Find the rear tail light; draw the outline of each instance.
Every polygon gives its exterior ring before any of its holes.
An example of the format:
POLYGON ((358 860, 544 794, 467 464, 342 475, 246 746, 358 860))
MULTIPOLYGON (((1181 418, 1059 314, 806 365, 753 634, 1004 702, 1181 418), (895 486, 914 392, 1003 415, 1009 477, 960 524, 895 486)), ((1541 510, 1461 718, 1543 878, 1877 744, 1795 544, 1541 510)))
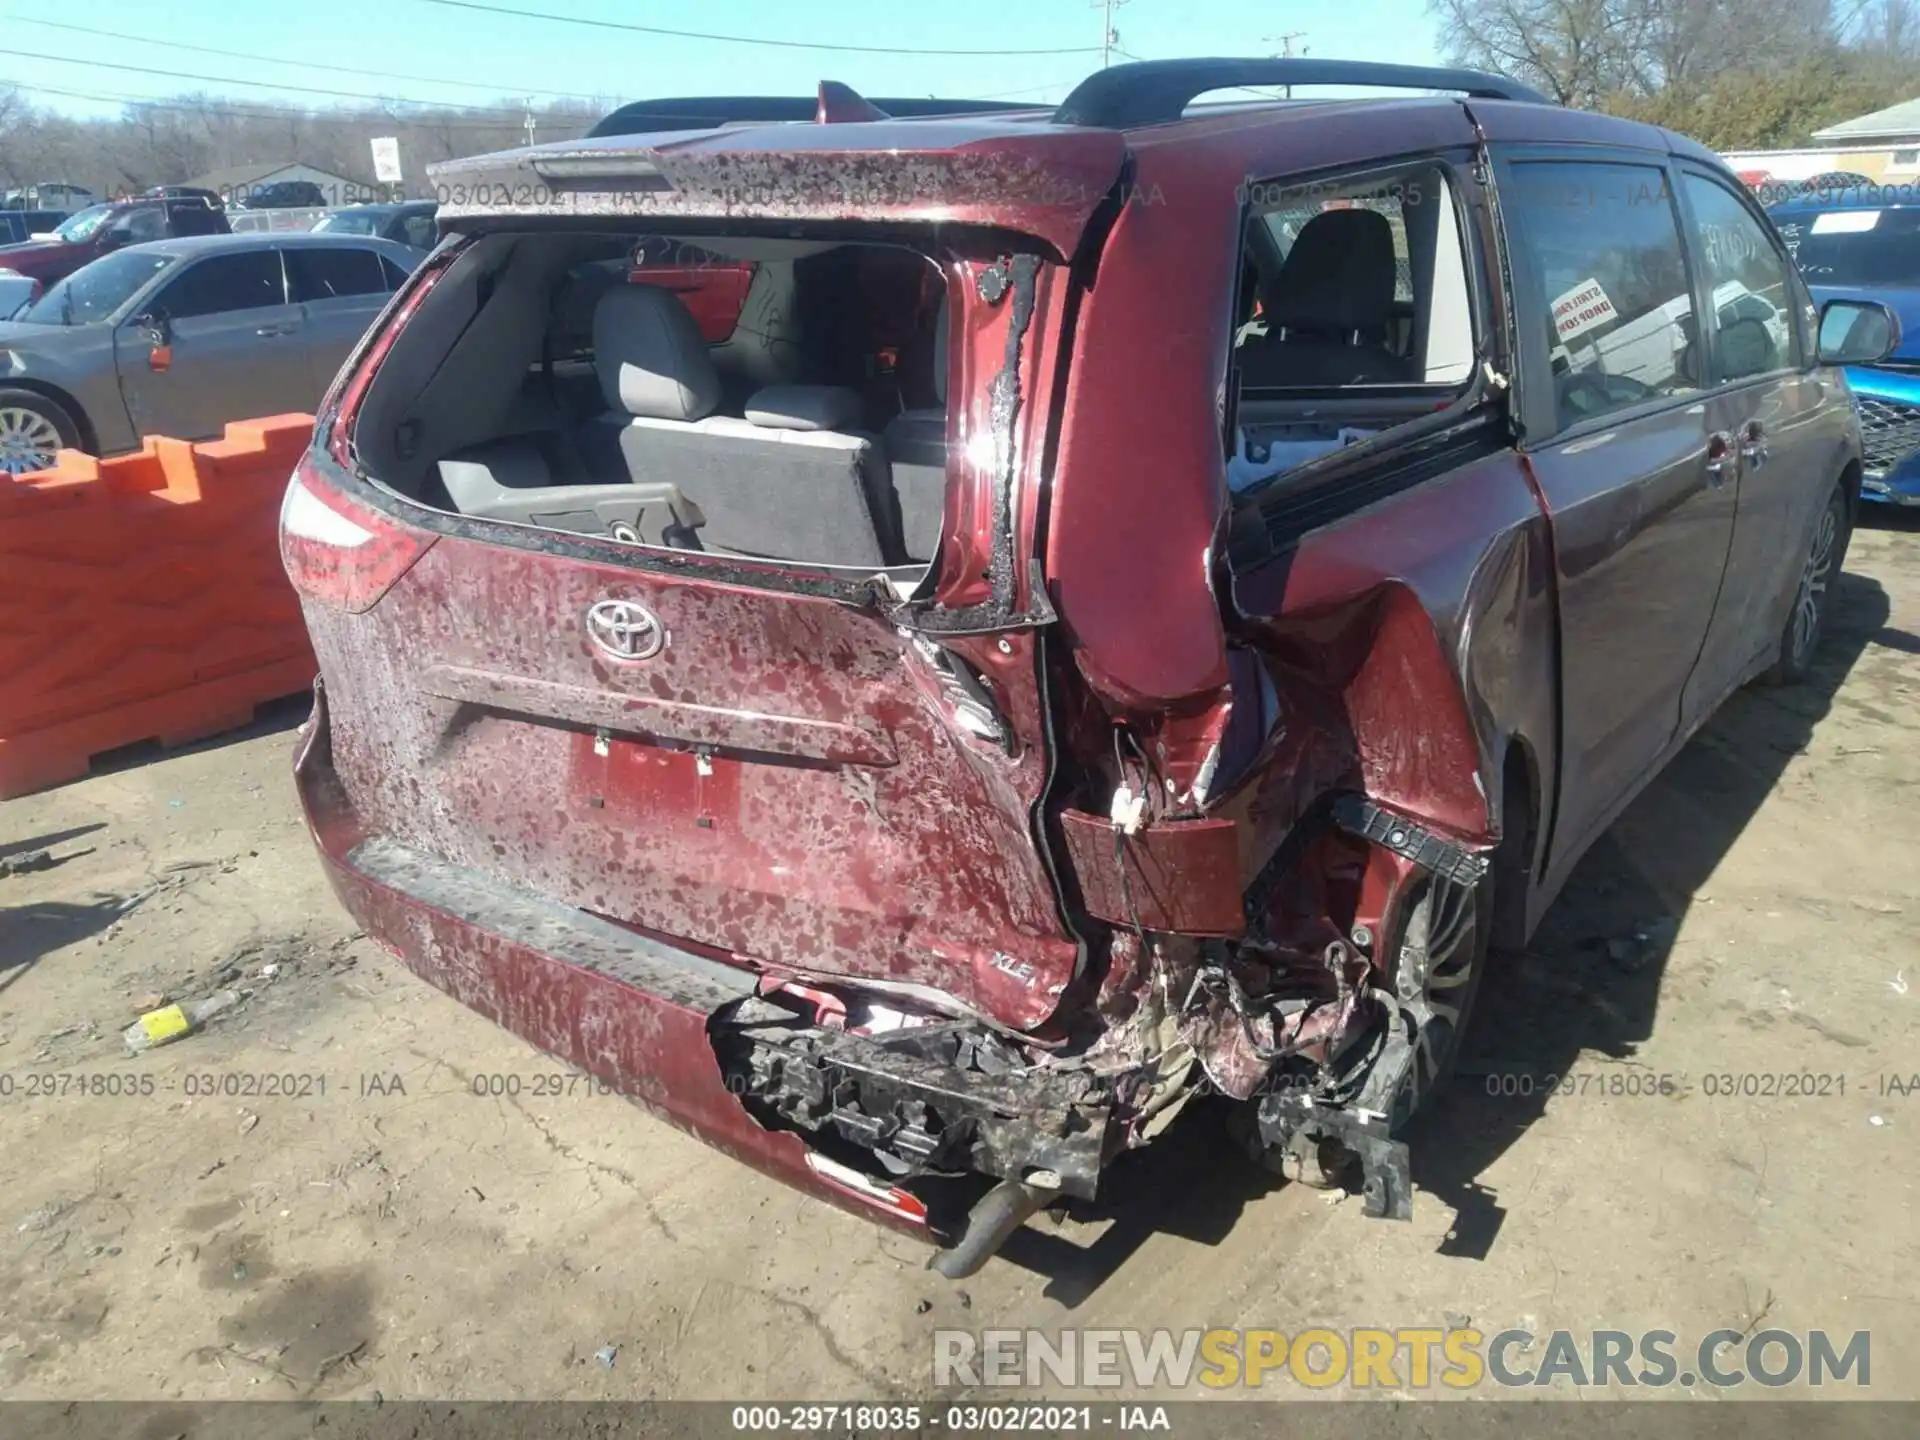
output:
POLYGON ((911 1192, 896 1186, 891 1186, 809 1149, 806 1155, 806 1163, 823 1181, 916 1223, 925 1224, 929 1213, 925 1202, 911 1192))
POLYGON ((285 495, 280 518, 281 552, 284 566, 297 591, 306 597, 353 614, 370 609, 435 542, 435 535, 397 522, 371 507, 354 501, 326 483, 309 457, 298 465, 285 495))

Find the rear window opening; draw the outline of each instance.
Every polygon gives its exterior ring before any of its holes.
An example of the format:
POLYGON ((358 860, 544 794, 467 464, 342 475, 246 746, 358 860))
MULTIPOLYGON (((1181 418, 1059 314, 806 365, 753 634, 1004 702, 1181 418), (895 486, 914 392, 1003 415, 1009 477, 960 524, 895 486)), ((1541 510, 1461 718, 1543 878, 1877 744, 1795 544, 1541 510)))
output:
POLYGON ((1240 300, 1232 357, 1240 385, 1228 470, 1234 492, 1251 489, 1332 452, 1444 409, 1462 396, 1474 373, 1477 352, 1464 225, 1446 167, 1428 163, 1346 177, 1275 181, 1249 186, 1250 212, 1242 240, 1240 300))
POLYGON ((489 233, 469 245, 396 338, 352 421, 355 450, 367 475, 405 498, 462 516, 606 537, 634 545, 916 578, 932 563, 946 506, 946 274, 931 256, 898 244, 710 235, 489 233))

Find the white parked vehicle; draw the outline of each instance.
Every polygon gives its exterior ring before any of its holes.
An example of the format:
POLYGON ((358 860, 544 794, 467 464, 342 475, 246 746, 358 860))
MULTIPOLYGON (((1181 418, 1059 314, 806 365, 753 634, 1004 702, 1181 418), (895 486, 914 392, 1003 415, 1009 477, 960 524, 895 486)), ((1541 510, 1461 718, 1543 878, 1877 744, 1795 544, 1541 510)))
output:
MULTIPOLYGON (((1554 370, 1597 371, 1611 377, 1627 378, 1655 391, 1665 388, 1680 370, 1682 354, 1691 340, 1691 326, 1682 323, 1691 316, 1691 298, 1682 295, 1590 340, 1582 332, 1596 329, 1615 314, 1598 283, 1590 282, 1578 291, 1594 293, 1570 322, 1560 319, 1561 344, 1553 352, 1554 370), (1588 317, 1585 325, 1578 323, 1579 313, 1588 317)), ((1721 329, 1740 319, 1758 320, 1765 326, 1776 354, 1786 352, 1789 343, 1786 313, 1766 298, 1736 281, 1720 284, 1712 294, 1721 329)), ((1582 298, 1570 291, 1569 304, 1582 298)))
POLYGON ((293 232, 309 231, 331 211, 324 207, 308 207, 261 209, 229 208, 225 211, 232 233, 293 232))

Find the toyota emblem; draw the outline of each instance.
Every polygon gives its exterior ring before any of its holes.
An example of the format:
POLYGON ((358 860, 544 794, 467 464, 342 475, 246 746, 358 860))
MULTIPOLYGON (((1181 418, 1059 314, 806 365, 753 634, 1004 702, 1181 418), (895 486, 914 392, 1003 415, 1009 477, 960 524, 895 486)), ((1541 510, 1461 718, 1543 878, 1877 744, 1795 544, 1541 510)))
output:
POLYGON ((665 627, 654 613, 638 603, 620 600, 602 600, 591 606, 586 617, 586 630, 595 647, 609 658, 622 661, 642 661, 657 655, 664 647, 667 637, 665 627))

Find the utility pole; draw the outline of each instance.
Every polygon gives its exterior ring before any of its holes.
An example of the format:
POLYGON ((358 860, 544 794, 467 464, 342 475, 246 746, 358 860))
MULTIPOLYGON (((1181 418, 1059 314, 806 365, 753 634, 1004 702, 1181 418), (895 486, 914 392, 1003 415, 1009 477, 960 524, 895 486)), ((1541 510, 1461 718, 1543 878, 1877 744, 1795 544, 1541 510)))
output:
MULTIPOLYGON (((1307 32, 1287 32, 1281 35, 1262 38, 1267 43, 1278 43, 1281 49, 1271 58, 1294 58, 1294 41, 1304 39, 1307 32)), ((1292 98, 1291 85, 1282 88, 1287 100, 1292 98)), ((1302 46, 1300 54, 1304 57, 1307 52, 1307 47, 1302 46)))
POLYGON ((1114 24, 1114 11, 1127 0, 1090 0, 1091 8, 1102 10, 1103 18, 1102 45, 1102 69, 1110 66, 1112 53, 1118 44, 1119 36, 1114 24))

